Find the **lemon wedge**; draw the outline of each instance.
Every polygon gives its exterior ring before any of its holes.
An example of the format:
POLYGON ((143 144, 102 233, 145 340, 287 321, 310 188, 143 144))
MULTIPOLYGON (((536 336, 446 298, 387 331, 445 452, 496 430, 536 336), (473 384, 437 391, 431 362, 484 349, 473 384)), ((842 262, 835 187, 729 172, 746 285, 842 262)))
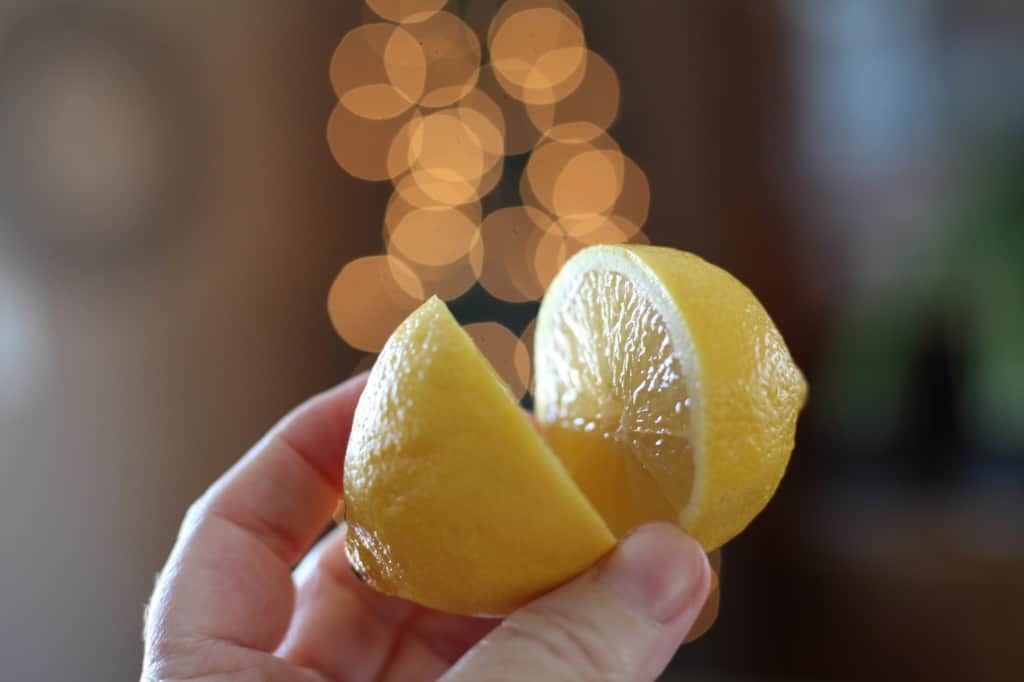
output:
POLYGON ((379 354, 355 413, 344 469, 346 549, 352 568, 376 589, 445 611, 469 614, 503 614, 585 569, 614 545, 615 538, 483 356, 439 298, 429 299, 400 325, 379 354))

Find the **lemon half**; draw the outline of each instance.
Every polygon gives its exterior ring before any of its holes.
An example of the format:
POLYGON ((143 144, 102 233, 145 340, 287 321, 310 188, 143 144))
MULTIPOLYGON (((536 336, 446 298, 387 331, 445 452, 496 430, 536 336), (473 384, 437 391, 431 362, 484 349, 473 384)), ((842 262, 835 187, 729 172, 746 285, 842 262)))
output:
POLYGON ((774 323, 751 292, 727 272, 691 254, 667 248, 647 246, 597 246, 581 252, 566 264, 547 291, 538 319, 535 340, 535 410, 547 439, 591 502, 618 536, 646 521, 657 519, 677 522, 710 552, 735 536, 762 510, 778 486, 793 448, 797 417, 806 397, 806 384, 774 323))
POLYGON ((611 548, 618 537, 647 520, 668 520, 678 524, 711 551, 741 531, 767 503, 782 477, 792 449, 797 416, 806 396, 806 385, 774 324, 751 292, 728 273, 692 255, 671 249, 640 246, 601 246, 584 249, 566 264, 545 295, 536 327, 534 392, 539 432, 442 302, 432 298, 398 327, 378 357, 356 411, 345 464, 346 550, 353 568, 373 587, 446 612, 501 615, 582 572, 611 548))

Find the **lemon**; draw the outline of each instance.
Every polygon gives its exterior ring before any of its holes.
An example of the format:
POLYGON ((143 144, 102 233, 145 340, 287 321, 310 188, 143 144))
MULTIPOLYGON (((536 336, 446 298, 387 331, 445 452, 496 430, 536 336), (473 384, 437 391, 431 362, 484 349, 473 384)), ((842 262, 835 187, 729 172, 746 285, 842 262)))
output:
POLYGON ((730 274, 689 253, 653 246, 598 246, 581 251, 564 266, 550 286, 538 316, 535 339, 535 411, 547 439, 576 482, 618 537, 642 522, 657 519, 677 522, 710 552, 736 535, 762 510, 780 483, 793 447, 797 418, 808 389, 778 330, 753 294, 730 274))
POLYGON ((356 410, 344 471, 346 550, 353 568, 373 587, 447 612, 502 615, 587 569, 635 525, 655 519, 675 521, 711 551, 741 531, 766 504, 783 475, 793 443, 797 416, 807 387, 770 318, 751 292, 727 273, 690 254, 657 247, 598 246, 582 250, 567 263, 548 289, 538 317, 535 340, 535 400, 539 432, 441 301, 431 298, 400 325, 381 351, 356 410))

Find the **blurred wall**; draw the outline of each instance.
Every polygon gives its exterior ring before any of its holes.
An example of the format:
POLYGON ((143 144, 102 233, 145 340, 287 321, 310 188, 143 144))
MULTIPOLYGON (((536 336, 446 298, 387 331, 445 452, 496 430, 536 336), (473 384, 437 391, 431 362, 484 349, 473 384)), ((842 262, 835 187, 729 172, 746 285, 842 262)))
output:
POLYGON ((0 157, 0 588, 0 678, 7 680, 123 680, 139 675, 142 609, 186 506, 289 406, 346 375, 354 357, 335 336, 324 312, 325 293, 340 263, 374 248, 375 229, 381 211, 376 191, 349 178, 330 159, 323 130, 332 102, 326 67, 339 37, 360 17, 357 3, 228 0, 212 4, 6 2, 0 10, 0 157))

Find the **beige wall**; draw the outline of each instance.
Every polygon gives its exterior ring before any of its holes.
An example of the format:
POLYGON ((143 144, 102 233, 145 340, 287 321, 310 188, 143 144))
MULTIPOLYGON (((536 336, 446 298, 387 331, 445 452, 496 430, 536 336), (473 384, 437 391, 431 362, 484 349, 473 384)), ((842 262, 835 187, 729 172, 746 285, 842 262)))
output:
POLYGON ((35 195, 6 198, 0 210, 0 587, 0 678, 7 680, 123 680, 138 676, 142 606, 188 503, 290 405, 345 375, 354 358, 333 334, 323 309, 327 288, 339 265, 353 255, 372 251, 380 201, 374 189, 347 178, 330 159, 322 131, 332 103, 327 67, 333 46, 358 17, 357 3, 292 3, 227 0, 214 3, 85 3, 76 13, 42 15, 48 2, 0 8, 0 49, 19 32, 37 31, 23 63, 4 63, 0 97, 23 117, 3 120, 6 134, 32 140, 1 164, 5 183, 35 195), (138 223, 75 224, 92 209, 102 218, 132 202, 122 191, 170 197, 138 223), (137 148, 110 148, 138 131, 170 141, 146 158, 137 148), (107 174, 83 195, 54 184, 74 182, 76 167, 107 174), (24 166, 41 157, 51 170, 26 179, 24 166), (160 177, 160 164, 181 162, 185 176, 160 177), (169 101, 182 105, 173 117, 159 113, 169 101), (119 45, 117 33, 133 36, 130 45, 119 45), (142 248, 123 248, 143 233, 142 248), (67 222, 43 224, 55 215, 67 222))

